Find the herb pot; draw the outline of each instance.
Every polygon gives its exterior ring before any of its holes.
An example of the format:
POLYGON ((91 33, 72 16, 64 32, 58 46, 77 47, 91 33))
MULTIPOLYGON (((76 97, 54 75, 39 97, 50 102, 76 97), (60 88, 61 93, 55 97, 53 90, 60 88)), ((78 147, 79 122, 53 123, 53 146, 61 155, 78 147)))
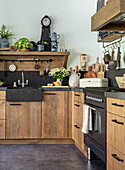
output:
POLYGON ((29 52, 29 49, 26 49, 26 51, 24 51, 21 49, 18 50, 21 52, 29 52))

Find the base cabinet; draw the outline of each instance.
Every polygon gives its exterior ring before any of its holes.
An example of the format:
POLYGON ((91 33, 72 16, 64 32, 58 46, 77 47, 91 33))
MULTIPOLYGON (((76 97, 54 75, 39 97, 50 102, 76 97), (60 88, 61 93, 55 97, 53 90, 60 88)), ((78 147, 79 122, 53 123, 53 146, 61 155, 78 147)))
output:
POLYGON ((41 136, 41 102, 7 102, 6 122, 6 138, 9 139, 19 139, 36 138, 40 138, 41 136))
POLYGON ((0 120, 0 139, 5 139, 5 120, 0 120))
POLYGON ((44 90, 42 100, 43 98, 42 105, 42 138, 50 138, 48 139, 55 138, 71 138, 71 118, 69 110, 69 92, 67 91, 45 91, 44 90))

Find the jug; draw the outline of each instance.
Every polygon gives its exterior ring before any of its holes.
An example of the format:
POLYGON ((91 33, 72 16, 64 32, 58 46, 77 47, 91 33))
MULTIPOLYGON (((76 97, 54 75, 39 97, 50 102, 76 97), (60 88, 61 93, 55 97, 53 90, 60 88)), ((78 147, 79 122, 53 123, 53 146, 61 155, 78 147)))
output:
POLYGON ((55 32, 53 32, 51 36, 50 34, 51 42, 56 42, 60 37, 60 35, 55 32))
POLYGON ((70 77, 69 78, 69 86, 72 87, 78 87, 79 86, 79 82, 81 74, 80 73, 72 72, 70 77))

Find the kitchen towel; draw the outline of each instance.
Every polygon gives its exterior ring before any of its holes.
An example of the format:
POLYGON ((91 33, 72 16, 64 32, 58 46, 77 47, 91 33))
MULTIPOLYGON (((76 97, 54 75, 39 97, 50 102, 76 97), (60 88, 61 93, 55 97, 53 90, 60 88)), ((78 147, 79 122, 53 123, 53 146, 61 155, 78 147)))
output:
POLYGON ((83 104, 83 123, 82 132, 86 134, 89 133, 89 129, 91 132, 93 128, 92 127, 92 112, 91 108, 87 105, 83 104))

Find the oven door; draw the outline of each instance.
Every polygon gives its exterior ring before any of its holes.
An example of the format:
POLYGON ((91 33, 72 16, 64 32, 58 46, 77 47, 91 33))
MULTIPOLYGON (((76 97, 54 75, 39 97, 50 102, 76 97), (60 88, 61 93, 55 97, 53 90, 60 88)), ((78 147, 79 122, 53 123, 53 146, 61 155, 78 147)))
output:
POLYGON ((105 162, 105 112, 103 108, 96 107, 90 106, 90 108, 92 112, 92 131, 89 131, 89 133, 84 135, 84 143, 96 154, 105 162))

